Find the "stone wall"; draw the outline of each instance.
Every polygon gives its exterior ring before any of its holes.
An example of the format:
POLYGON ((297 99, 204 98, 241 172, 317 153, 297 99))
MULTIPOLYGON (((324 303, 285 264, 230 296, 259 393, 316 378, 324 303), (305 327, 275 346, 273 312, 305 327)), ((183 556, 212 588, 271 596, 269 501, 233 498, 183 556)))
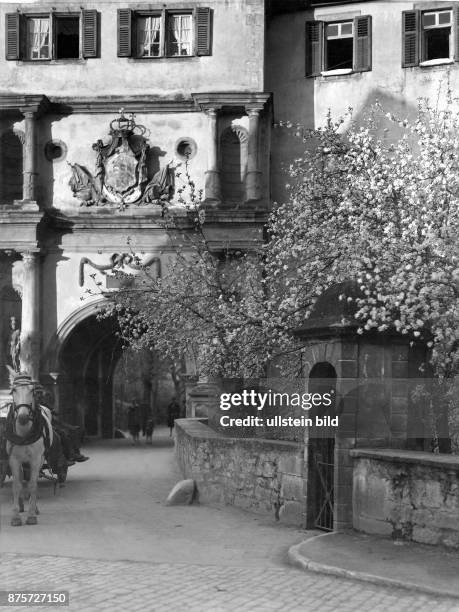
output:
POLYGON ((385 535, 430 544, 440 544, 459 549, 459 457, 408 451, 358 449, 349 452, 354 459, 353 482, 353 524, 355 529, 369 533, 385 535))
POLYGON ((273 517, 286 524, 304 527, 306 515, 304 445, 291 442, 250 438, 243 439, 228 437, 211 429, 201 419, 181 419, 175 421, 176 443, 176 455, 184 477, 193 478, 196 482, 200 501, 206 503, 221 503, 234 505, 257 513, 273 517))

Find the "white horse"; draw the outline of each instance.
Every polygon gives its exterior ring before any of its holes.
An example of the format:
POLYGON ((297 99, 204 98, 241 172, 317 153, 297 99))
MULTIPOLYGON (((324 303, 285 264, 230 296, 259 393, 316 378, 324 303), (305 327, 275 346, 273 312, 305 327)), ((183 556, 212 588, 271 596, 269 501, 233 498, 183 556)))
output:
POLYGON ((6 448, 13 481, 13 516, 11 522, 11 526, 20 526, 22 523, 19 512, 23 510, 23 501, 29 493, 29 508, 26 524, 31 525, 37 524, 37 482, 44 459, 45 447, 44 435, 52 436, 52 430, 36 401, 34 395, 34 383, 28 374, 16 374, 12 382, 12 394, 13 400, 7 418, 5 436, 7 440, 6 448), (25 482, 23 468, 24 464, 28 464, 29 479, 25 482))

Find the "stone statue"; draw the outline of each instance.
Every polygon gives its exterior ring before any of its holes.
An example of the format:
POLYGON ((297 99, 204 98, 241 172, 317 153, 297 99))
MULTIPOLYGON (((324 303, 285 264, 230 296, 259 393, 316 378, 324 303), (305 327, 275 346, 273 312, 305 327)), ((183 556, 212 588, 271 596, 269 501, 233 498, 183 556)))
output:
POLYGON ((9 354, 12 367, 16 372, 20 372, 20 337, 21 331, 17 325, 17 321, 15 316, 10 316, 10 332, 8 341, 7 346, 7 354, 9 354))
POLYGON ((175 169, 182 164, 174 162, 172 158, 166 165, 166 166, 158 171, 147 185, 143 197, 143 201, 147 202, 170 201, 174 195, 175 189, 175 169))
POLYGON ((81 201, 87 205, 97 204, 100 200, 100 191, 94 179, 89 171, 81 165, 74 163, 69 163, 72 171, 72 176, 69 182, 69 184, 75 196, 77 196, 81 201))

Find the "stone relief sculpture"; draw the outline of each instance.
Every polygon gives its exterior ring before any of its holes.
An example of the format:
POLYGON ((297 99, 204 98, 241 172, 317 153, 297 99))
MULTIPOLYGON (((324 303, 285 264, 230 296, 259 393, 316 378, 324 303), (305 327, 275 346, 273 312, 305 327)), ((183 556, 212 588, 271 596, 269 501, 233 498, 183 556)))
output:
POLYGON ((116 205, 122 210, 132 204, 138 205, 157 204, 164 207, 173 197, 175 188, 175 168, 181 163, 176 163, 172 160, 155 174, 151 180, 148 179, 146 162, 149 145, 145 137, 146 130, 144 126, 136 124, 133 113, 127 118, 124 114, 124 109, 121 109, 119 118, 113 120, 110 124, 110 142, 106 145, 100 138, 92 147, 97 154, 94 177, 86 167, 76 163, 69 163, 72 173, 69 184, 74 196, 78 198, 84 206, 116 205))
POLYGON ((160 259, 155 255, 149 255, 142 260, 134 254, 128 253, 115 253, 110 256, 109 261, 105 264, 98 264, 85 257, 80 260, 79 271, 79 284, 81 288, 84 284, 84 274, 85 266, 88 265, 105 275, 107 271, 114 272, 117 270, 122 270, 126 267, 132 270, 138 270, 146 268, 152 268, 152 274, 155 278, 159 278, 161 274, 160 259))

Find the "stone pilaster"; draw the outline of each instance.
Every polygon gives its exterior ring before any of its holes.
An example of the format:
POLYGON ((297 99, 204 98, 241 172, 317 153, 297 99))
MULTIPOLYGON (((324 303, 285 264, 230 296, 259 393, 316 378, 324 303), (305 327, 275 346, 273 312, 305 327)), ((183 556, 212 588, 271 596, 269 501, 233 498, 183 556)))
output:
POLYGON ((21 109, 25 118, 24 164, 23 169, 23 200, 28 201, 35 201, 36 197, 36 118, 37 114, 35 109, 27 109, 21 109))
POLYGON ((33 379, 37 380, 39 375, 39 345, 40 341, 39 326, 39 258, 38 253, 34 252, 22 252, 23 264, 23 281, 22 304, 21 341, 20 359, 21 365, 21 370, 27 372, 33 379))
POLYGON ((215 204, 221 201, 221 197, 220 176, 218 160, 218 112, 217 108, 210 108, 205 111, 208 117, 208 136, 209 140, 208 145, 208 168, 206 173, 205 190, 205 198, 206 202, 215 204))

